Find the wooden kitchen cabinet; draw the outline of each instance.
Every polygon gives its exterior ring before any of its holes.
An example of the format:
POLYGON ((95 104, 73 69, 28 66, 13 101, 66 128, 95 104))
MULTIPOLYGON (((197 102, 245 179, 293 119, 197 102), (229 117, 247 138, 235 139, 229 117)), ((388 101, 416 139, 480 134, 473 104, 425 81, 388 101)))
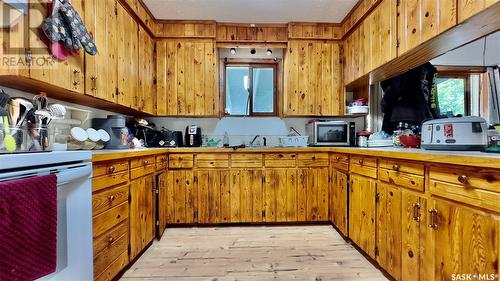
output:
POLYGON ((201 169, 196 171, 196 182, 198 193, 198 223, 203 224, 213 224, 226 222, 230 221, 230 195, 223 197, 222 193, 226 190, 229 190, 229 171, 226 169, 201 169), (223 217, 223 207, 225 212, 223 217))
POLYGON ((118 35, 117 31, 118 27, 117 22, 117 0, 91 0, 85 2, 85 23, 95 42, 99 52, 94 56, 85 53, 85 94, 93 96, 111 102, 117 102, 117 83, 118 77, 117 70, 118 66, 117 61, 117 54, 118 50, 117 39, 118 35))
MULTIPOLYGON (((46 17, 46 10, 38 8, 40 4, 43 4, 47 1, 37 0, 30 3, 30 12, 29 21, 32 32, 29 33, 29 44, 32 54, 31 62, 34 65, 30 67, 30 78, 77 93, 84 94, 84 49, 80 50, 78 55, 70 56, 65 61, 59 61, 52 59, 46 60, 52 56, 45 42, 46 37, 41 28, 34 28, 40 26, 42 22, 46 17), (47 61, 46 65, 40 65, 40 61, 47 61), (47 64, 52 60, 54 64, 47 64)), ((72 5, 83 19, 83 0, 76 0, 71 2, 72 5)))
POLYGON ((464 21, 474 15, 496 3, 500 1, 498 0, 458 0, 458 21, 459 23, 464 21))
POLYGON ((195 183, 195 172, 191 169, 181 169, 177 170, 171 170, 167 171, 167 224, 191 224, 197 222, 197 206, 198 202, 197 187, 195 183))
POLYGON ((155 177, 153 173, 134 180, 130 181, 130 260, 132 260, 154 239, 155 235, 155 177))
POLYGON ((283 114, 286 116, 332 116, 344 114, 344 99, 342 87, 342 83, 341 44, 335 42, 325 41, 317 41, 289 40, 284 60, 284 83, 283 114))
POLYGON ((297 197, 298 207, 298 221, 305 221, 309 222, 320 221, 328 221, 329 207, 329 168, 299 168, 297 177, 298 179, 297 197))
POLYGON ((298 208, 297 207, 297 169, 292 168, 290 169, 265 169, 265 181, 263 194, 264 208, 263 216, 265 222, 293 222, 297 221, 298 208))
POLYGON ((138 40, 139 60, 138 68, 139 74, 139 100, 138 109, 143 112, 150 114, 156 114, 156 99, 155 74, 155 68, 156 64, 155 59, 155 44, 153 40, 142 26, 139 26, 139 42, 138 40))
POLYGON ((376 208, 377 180, 356 174, 350 174, 350 181, 349 218, 349 236, 354 243, 355 243, 372 258, 375 259, 376 235, 376 208))
POLYGON ((219 116, 219 99, 216 52, 215 42, 211 39, 170 39, 157 41, 157 67, 156 71, 157 79, 158 115, 175 116, 219 116))
MULTIPOLYGON (((398 49, 398 56, 443 32, 457 24, 457 2, 450 0, 400 0, 397 8, 398 20, 397 18, 399 44, 398 49)), ((463 0, 458 2, 472 2, 463 0)))
POLYGON ((372 12, 366 20, 370 30, 369 37, 365 39, 364 44, 368 44, 368 50, 365 45, 366 60, 370 62, 366 62, 369 67, 365 67, 365 74, 374 69, 375 69, 393 59, 396 58, 397 38, 397 34, 396 30, 397 26, 397 15, 396 6, 397 0, 383 0, 372 12))
POLYGON ((118 47, 117 56, 118 66, 117 70, 118 78, 117 82, 118 92, 117 102, 121 105, 139 110, 140 105, 139 86, 139 64, 138 35, 139 29, 138 25, 124 7, 119 3, 117 6, 117 22, 118 26, 117 31, 117 37, 118 47))
POLYGON ((263 173, 262 169, 234 169, 230 171, 230 218, 231 222, 236 223, 262 222, 263 216, 263 203, 265 199, 263 195, 263 173))
POLYGON ((384 183, 380 183, 377 187, 377 195, 376 200, 377 206, 376 213, 377 217, 376 224, 376 244, 376 260, 389 274, 397 280, 401 280, 401 257, 402 225, 401 227, 402 212, 401 189, 396 186, 384 183))
POLYGON ((426 262, 432 264, 433 271, 431 276, 426 276, 424 280, 450 280, 450 276, 457 273, 474 274, 485 274, 490 276, 494 276, 499 273, 498 265, 500 246, 500 217, 496 214, 483 211, 464 205, 443 199, 434 198, 429 201, 429 217, 430 237, 428 246, 432 252, 426 262))
POLYGON ((421 194, 403 189, 401 192, 401 207, 402 211, 401 224, 401 281, 418 281, 433 280, 428 278, 427 272, 431 267, 426 256, 426 245, 428 228, 427 227, 427 199, 421 194))
POLYGON ((157 199, 158 215, 157 222, 158 230, 157 237, 161 237, 166 228, 167 222, 168 200, 167 185, 168 179, 168 175, 167 171, 163 171, 157 175, 157 199))
POLYGON ((343 235, 348 236, 348 203, 349 181, 349 177, 347 173, 342 171, 336 170, 332 170, 331 198, 330 205, 330 210, 332 223, 334 224, 343 235))

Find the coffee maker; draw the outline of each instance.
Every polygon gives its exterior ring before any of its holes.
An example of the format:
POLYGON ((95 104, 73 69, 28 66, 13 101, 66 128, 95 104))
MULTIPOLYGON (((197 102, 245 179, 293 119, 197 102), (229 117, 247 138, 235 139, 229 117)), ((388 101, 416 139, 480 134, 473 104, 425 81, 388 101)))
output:
POLYGON ((185 136, 185 146, 188 147, 200 147, 202 144, 202 140, 201 129, 200 127, 195 125, 191 125, 186 127, 185 136))
POLYGON ((111 136, 110 141, 105 144, 105 149, 124 149, 128 148, 128 136, 129 132, 126 126, 126 117, 119 115, 108 115, 107 118, 96 118, 92 119, 92 127, 96 129, 103 129, 111 136))

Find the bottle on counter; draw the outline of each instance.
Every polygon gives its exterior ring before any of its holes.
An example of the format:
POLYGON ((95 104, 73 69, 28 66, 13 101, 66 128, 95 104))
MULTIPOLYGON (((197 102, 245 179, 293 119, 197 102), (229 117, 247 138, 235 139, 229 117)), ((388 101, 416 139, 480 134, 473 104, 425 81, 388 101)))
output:
POLYGON ((223 147, 229 147, 229 136, 227 132, 225 132, 223 138, 223 147))

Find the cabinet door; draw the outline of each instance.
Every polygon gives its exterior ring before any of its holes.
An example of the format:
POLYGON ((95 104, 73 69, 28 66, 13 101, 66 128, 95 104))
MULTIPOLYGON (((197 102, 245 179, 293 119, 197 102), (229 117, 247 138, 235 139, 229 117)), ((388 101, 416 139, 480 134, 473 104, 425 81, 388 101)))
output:
POLYGON ((163 40, 157 42, 157 93, 159 102, 166 102, 166 104, 158 104, 160 115, 187 116, 219 116, 219 99, 217 83, 217 69, 215 47, 215 40, 177 39, 175 40, 163 40))
POLYGON ((263 192, 262 187, 263 177, 263 173, 262 169, 239 169, 230 171, 230 194, 231 216, 231 222, 237 223, 242 222, 262 222, 263 200, 262 196, 263 192))
POLYGON ((298 174, 298 193, 297 197, 298 203, 298 221, 307 221, 311 222, 316 221, 327 221, 329 212, 328 210, 329 200, 329 168, 309 168, 307 169, 299 169, 298 174))
MULTIPOLYGON (((430 247, 434 252, 430 261, 433 262, 434 276, 426 276, 426 280, 450 280, 450 276, 458 274, 477 274, 490 276, 494 276, 499 273, 499 269, 498 265, 500 244, 500 217, 495 215, 441 199, 433 199, 430 201, 433 208, 430 212, 429 217, 431 229, 432 242, 430 247)), ((491 277, 491 281, 498 277, 491 277)))
POLYGON ((130 205, 130 260, 133 260, 146 246, 154 238, 155 214, 155 191, 155 180, 154 175, 148 175, 131 181, 130 186, 130 194, 131 198, 130 205))
POLYGON ((323 116, 340 115, 344 113, 341 74, 342 68, 340 54, 340 47, 339 43, 296 40, 289 41, 287 52, 285 56, 284 71, 285 75, 284 104, 283 115, 294 116, 323 116))
POLYGON ((118 66, 117 70, 118 78, 118 104, 133 108, 138 109, 139 105, 138 82, 139 68, 138 63, 139 59, 138 52, 138 25, 131 16, 120 3, 117 7, 117 20, 118 24, 117 33, 118 39, 118 66))
POLYGON ((458 22, 461 22, 480 12, 494 4, 498 2, 500 0, 458 0, 458 22))
POLYGON ((343 235, 348 235, 348 228, 347 219, 348 211, 347 207, 348 201, 348 175, 342 171, 333 170, 332 173, 331 197, 330 208, 331 216, 333 224, 338 228, 343 235))
POLYGON ((365 73, 377 68, 396 57, 396 25, 397 19, 396 0, 383 0, 373 11, 365 21, 368 23, 367 29, 370 28, 370 34, 368 40, 365 39, 366 46, 370 46, 369 48, 365 48, 369 53, 365 61, 370 61, 369 65, 370 67, 365 73))
POLYGON ((425 270, 431 267, 428 263, 425 252, 425 244, 427 235, 427 227, 425 218, 427 207, 427 202, 425 198, 418 194, 407 190, 402 190, 402 215, 401 222, 402 230, 401 273, 401 281, 419 281, 432 280, 426 278, 425 270))
POLYGON ((157 176, 157 189, 158 193, 157 196, 158 216, 157 220, 158 228, 158 237, 161 237, 166 228, 167 222, 168 204, 167 206, 168 199, 168 195, 167 191, 168 189, 167 185, 168 181, 168 173, 165 171, 157 176))
POLYGON ((210 170, 198 170, 196 173, 196 179, 198 194, 198 223, 207 223, 214 224, 223 222, 221 215, 222 201, 221 203, 222 192, 224 188, 229 186, 228 178, 228 170, 210 170))
MULTIPOLYGON (((46 9, 39 10, 38 5, 47 3, 41 0, 30 1, 30 12, 30 27, 30 47, 33 53, 32 60, 34 66, 30 67, 30 78, 37 80, 68 90, 83 94, 84 90, 84 51, 82 48, 78 55, 68 57, 66 60, 62 61, 53 60, 53 65, 39 65, 39 61, 47 61, 47 58, 52 56, 45 42, 46 38, 41 28, 37 28, 37 25, 41 25, 43 19, 46 18, 46 9)), ((83 7, 83 0, 76 0, 71 2, 72 5, 82 18, 84 18, 83 7)))
POLYGON ((400 55, 443 32, 457 24, 457 5, 456 1, 424 0, 401 0, 397 10, 398 18, 398 36, 399 40, 398 55, 400 55))
POLYGON ((264 222, 293 222, 297 221, 297 169, 266 169, 265 173, 264 198, 264 222))
POLYGON ((349 214, 349 235, 352 241, 358 245, 362 249, 371 257, 375 259, 376 234, 375 231, 376 207, 375 201, 377 189, 377 181, 373 179, 364 177, 356 174, 351 174, 349 214))
POLYGON ((172 224, 191 224, 197 222, 197 192, 193 170, 168 170, 167 185, 167 223, 172 224))
POLYGON ((116 102, 117 75, 117 31, 117 0, 91 0, 85 2, 85 23, 95 42, 99 52, 94 56, 85 53, 85 93, 92 96, 112 102, 116 102))
POLYGON ((402 233, 401 222, 402 211, 401 206, 401 192, 399 187, 390 185, 384 183, 380 183, 377 188, 377 221, 376 225, 377 237, 377 245, 378 253, 376 253, 378 263, 393 277, 397 280, 400 280, 401 272, 401 237, 402 233))
POLYGON ((144 29, 139 25, 139 52, 141 53, 139 61, 139 90, 140 100, 138 108, 141 111, 150 114, 156 114, 156 89, 154 85, 155 73, 154 45, 154 41, 144 29))
MULTIPOLYGON (((25 50, 29 47, 29 41, 24 39, 29 33, 29 14, 38 12, 36 11, 31 11, 26 15, 21 15, 21 12, 10 12, 9 10, 15 11, 16 10, 4 1, 0 1, 0 10, 4 13, 19 14, 19 17, 10 25, 0 29, 0 40, 3 44, 0 44, 0 56, 4 61, 8 59, 17 62, 26 62, 26 54, 25 50)), ((0 69, 0 75, 15 75, 29 77, 29 66, 20 67, 17 64, 3 63, 0 69)), ((4 23, 7 19, 3 19, 4 23)))

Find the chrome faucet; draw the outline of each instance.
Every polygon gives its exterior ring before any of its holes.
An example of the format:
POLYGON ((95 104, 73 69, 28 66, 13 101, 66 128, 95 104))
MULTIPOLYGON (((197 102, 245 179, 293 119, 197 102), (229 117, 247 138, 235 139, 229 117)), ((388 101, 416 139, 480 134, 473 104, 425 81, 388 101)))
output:
POLYGON ((250 143, 250 145, 253 145, 257 138, 261 136, 260 135, 256 135, 252 140, 250 143))

